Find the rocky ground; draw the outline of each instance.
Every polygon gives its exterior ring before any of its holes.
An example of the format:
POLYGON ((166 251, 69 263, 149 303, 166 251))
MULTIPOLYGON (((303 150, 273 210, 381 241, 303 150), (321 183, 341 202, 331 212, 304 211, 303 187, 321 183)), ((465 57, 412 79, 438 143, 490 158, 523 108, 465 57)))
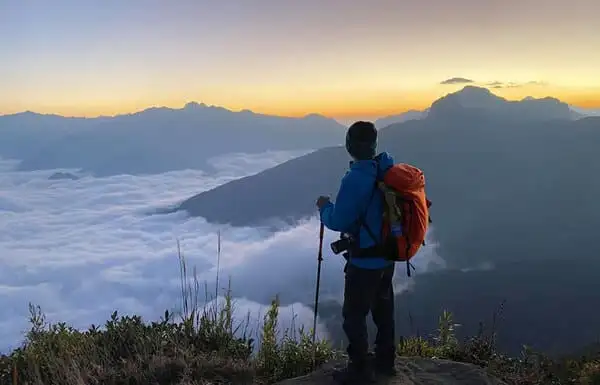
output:
MULTIPOLYGON (((448 360, 421 358, 416 357, 414 358, 399 358, 396 365, 398 372, 398 376, 391 378, 379 378, 376 384, 381 385, 478 385, 504 385, 505 383, 487 374, 485 370, 472 364, 461 363, 448 360)), ((333 363, 327 364, 320 369, 308 375, 286 380, 278 383, 278 385, 331 385, 335 384, 332 377, 332 371, 337 367, 342 367, 346 363, 343 361, 338 361, 333 363)))

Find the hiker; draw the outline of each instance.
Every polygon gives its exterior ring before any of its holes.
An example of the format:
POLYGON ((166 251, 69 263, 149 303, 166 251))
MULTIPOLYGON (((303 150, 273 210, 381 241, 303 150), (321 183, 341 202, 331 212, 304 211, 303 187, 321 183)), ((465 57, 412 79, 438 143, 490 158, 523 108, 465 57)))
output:
POLYGON ((395 345, 394 296, 392 281, 395 266, 394 262, 382 256, 361 257, 358 250, 375 246, 381 242, 382 218, 384 208, 383 195, 376 187, 376 178, 381 179, 385 171, 394 165, 394 160, 388 153, 384 152, 376 156, 377 138, 377 130, 371 122, 358 121, 350 126, 346 135, 346 149, 352 158, 349 169, 342 180, 335 202, 331 202, 329 197, 323 196, 319 197, 316 204, 319 209, 321 221, 328 229, 350 235, 352 241, 349 246, 345 270, 345 280, 343 310, 343 328, 349 343, 347 349, 349 359, 347 367, 334 373, 336 380, 343 384, 369 382, 373 380, 373 369, 379 374, 394 375, 395 345), (377 328, 374 361, 369 358, 366 318, 370 311, 377 328))

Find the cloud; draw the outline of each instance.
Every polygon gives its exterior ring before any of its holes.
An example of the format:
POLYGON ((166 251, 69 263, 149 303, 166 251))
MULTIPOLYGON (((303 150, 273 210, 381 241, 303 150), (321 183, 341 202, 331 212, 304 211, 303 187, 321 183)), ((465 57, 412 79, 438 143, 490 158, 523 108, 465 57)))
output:
MULTIPOLYGON (((115 309, 122 314, 136 313, 147 319, 158 319, 166 309, 176 309, 179 304, 180 283, 176 244, 178 238, 190 269, 195 266, 200 280, 213 288, 217 270, 217 230, 222 232, 222 251, 219 266, 220 288, 224 288, 230 276, 240 318, 250 311, 252 323, 257 325, 274 295, 279 294, 281 299, 280 324, 283 330, 293 325, 311 327, 317 263, 318 221, 313 218, 273 233, 260 228, 217 227, 200 218, 191 218, 182 213, 163 215, 146 215, 152 208, 165 206, 238 177, 257 172, 287 159, 296 154, 279 152, 252 156, 242 155, 214 160, 221 170, 215 175, 189 170, 149 176, 119 176, 104 178, 85 177, 78 180, 51 181, 47 179, 55 170, 28 172, 11 172, 6 161, 0 164, 0 213, 0 308, 0 352, 20 343, 27 328, 28 302, 40 305, 50 321, 66 321, 79 328, 104 322, 115 309)), ((329 245, 338 235, 327 230, 321 280, 321 299, 341 300, 343 287, 343 259, 330 253, 329 245)), ((417 274, 426 271, 431 263, 444 266, 436 251, 437 245, 432 240, 415 259, 417 274)), ((406 286, 403 267, 399 266, 396 279, 398 289, 406 286)), ((318 333, 326 336, 324 327, 319 326, 318 333)))
POLYGON ((243 175, 256 173, 264 169, 284 162, 293 158, 307 154, 314 150, 298 150, 294 151, 270 151, 266 153, 244 154, 236 154, 238 155, 227 154, 208 159, 207 163, 219 171, 219 175, 223 176, 236 177, 243 175))
POLYGON ((536 86, 548 86, 549 84, 548 82, 544 81, 530 81, 525 84, 536 86))
MULTIPOLYGON (((254 349, 258 347, 261 341, 260 331, 264 322, 264 317, 269 309, 269 305, 257 303, 243 298, 234 298, 232 308, 235 334, 239 337, 248 336, 252 336, 255 340, 254 349)), ((292 304, 280 306, 278 313, 277 326, 277 337, 280 341, 286 336, 299 339, 299 331, 302 326, 305 332, 309 332, 313 326, 314 314, 313 309, 302 303, 294 303, 292 304)), ((210 313, 216 309, 223 309, 224 297, 217 297, 219 299, 210 301, 205 307, 206 311, 210 313)), ((329 334, 324 323, 318 320, 316 330, 316 337, 319 339, 329 339, 329 334)))
POLYGON ((548 85, 548 83, 543 81, 539 81, 517 82, 506 82, 495 81, 483 84, 488 87, 496 89, 509 88, 519 88, 527 86, 536 86, 543 87, 548 85))
POLYGON ((486 86, 493 88, 503 88, 503 83, 498 81, 492 81, 494 82, 487 83, 486 86))
POLYGON ((467 84, 474 83, 474 81, 470 79, 459 77, 453 77, 440 82, 440 84, 444 85, 463 84, 467 84))
POLYGON ((543 81, 511 82, 494 81, 488 82, 481 82, 474 80, 466 78, 458 77, 454 77, 440 82, 440 84, 445 85, 468 84, 475 84, 484 87, 495 89, 515 88, 519 88, 527 86, 532 87, 543 87, 548 86, 548 82, 543 81))
POLYGON ((503 82, 496 81, 487 84, 488 86, 496 89, 505 88, 518 88, 523 87, 526 83, 503 82))

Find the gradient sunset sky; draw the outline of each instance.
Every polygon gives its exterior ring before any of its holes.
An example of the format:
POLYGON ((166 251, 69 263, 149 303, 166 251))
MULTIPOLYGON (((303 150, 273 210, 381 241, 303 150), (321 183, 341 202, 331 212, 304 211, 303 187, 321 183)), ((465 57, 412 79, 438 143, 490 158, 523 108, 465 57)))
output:
POLYGON ((0 0, 0 115, 27 110, 81 116, 113 115, 156 106, 182 107, 188 101, 282 115, 302 115, 313 112, 340 118, 354 116, 378 116, 427 107, 433 100, 466 84, 459 81, 441 84, 445 79, 460 78, 490 87, 494 93, 511 99, 552 95, 574 105, 600 108, 600 0, 189 0, 0 0))

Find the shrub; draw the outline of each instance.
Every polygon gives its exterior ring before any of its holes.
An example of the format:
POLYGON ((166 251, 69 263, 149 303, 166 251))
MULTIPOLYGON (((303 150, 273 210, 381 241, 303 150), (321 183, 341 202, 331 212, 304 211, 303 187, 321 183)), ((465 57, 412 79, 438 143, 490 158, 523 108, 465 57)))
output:
POLYGON ((481 323, 477 336, 468 338, 460 344, 455 335, 455 330, 459 325, 453 322, 452 314, 444 310, 439 319, 437 333, 429 338, 417 337, 402 338, 398 346, 398 354, 402 356, 413 356, 446 359, 474 364, 484 368, 493 375, 509 384, 518 385, 564 385, 568 384, 589 385, 600 385, 600 358, 598 354, 581 358, 577 360, 553 360, 541 353, 537 352, 526 346, 519 357, 508 357, 497 350, 495 326, 496 320, 503 308, 502 303, 499 310, 495 315, 491 332, 487 336, 481 323))
MULTIPOLYGON (((259 330, 261 343, 256 350, 249 331, 249 316, 241 322, 233 317, 235 307, 230 281, 220 306, 217 300, 219 294, 216 289, 214 301, 208 297, 206 284, 204 302, 200 301, 200 288, 195 269, 189 277, 185 259, 178 245, 181 282, 181 310, 176 314, 166 311, 160 321, 147 323, 138 316, 123 316, 114 311, 102 327, 93 325, 87 330, 79 331, 63 323, 49 324, 39 306, 29 305, 31 327, 21 347, 6 355, 0 356, 0 384, 57 385, 155 385, 168 384, 193 385, 221 383, 238 384, 268 384, 287 378, 305 374, 327 361, 344 357, 323 340, 312 341, 311 332, 294 326, 280 333, 278 322, 279 298, 274 298, 259 330)), ((438 319, 438 328, 434 336, 402 338, 398 346, 398 355, 449 359, 478 365, 509 384, 524 385, 600 384, 600 357, 596 349, 577 359, 553 360, 526 347, 520 357, 507 357, 496 350, 495 322, 503 307, 502 303, 493 321, 491 332, 486 335, 482 323, 478 334, 461 342, 454 335, 460 325, 454 322, 452 313, 444 310, 438 319)))
POLYGON ((144 322, 140 316, 122 316, 115 311, 102 327, 92 325, 88 330, 79 331, 63 323, 51 324, 47 322, 41 308, 30 304, 30 329, 21 347, 6 355, 0 356, 0 384, 61 385, 103 384, 110 385, 164 384, 253 383, 266 383, 307 373, 315 367, 335 356, 327 341, 312 341, 303 330, 285 330, 283 340, 277 341, 279 300, 275 297, 262 325, 261 336, 262 343, 257 353, 253 354, 255 341, 248 332, 249 318, 236 324, 233 315, 235 307, 230 282, 221 305, 205 293, 204 302, 200 301, 200 288, 195 269, 189 277, 186 260, 178 245, 181 285, 181 310, 176 314, 165 311, 163 318, 157 322, 144 322))

